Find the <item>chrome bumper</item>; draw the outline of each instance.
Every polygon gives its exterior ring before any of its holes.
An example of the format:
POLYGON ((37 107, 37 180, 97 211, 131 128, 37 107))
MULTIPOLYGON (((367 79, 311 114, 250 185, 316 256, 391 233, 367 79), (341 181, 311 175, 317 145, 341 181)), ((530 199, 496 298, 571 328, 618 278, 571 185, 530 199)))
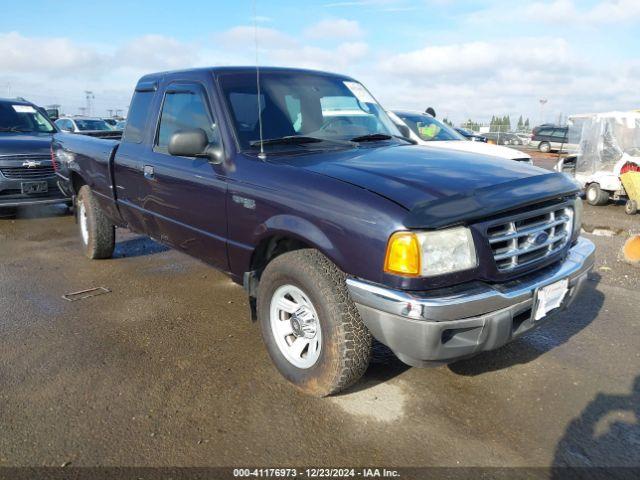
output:
POLYGON ((448 362, 499 347, 544 322, 550 315, 536 321, 533 314, 537 301, 537 293, 540 288, 568 278, 569 290, 559 310, 566 308, 577 295, 594 263, 595 247, 588 239, 580 238, 575 246, 571 248, 563 263, 542 270, 514 281, 496 285, 477 282, 457 287, 429 292, 408 292, 389 289, 352 278, 347 279, 348 288, 363 320, 375 338, 389 347, 406 363, 416 366, 423 366, 435 362, 448 362))

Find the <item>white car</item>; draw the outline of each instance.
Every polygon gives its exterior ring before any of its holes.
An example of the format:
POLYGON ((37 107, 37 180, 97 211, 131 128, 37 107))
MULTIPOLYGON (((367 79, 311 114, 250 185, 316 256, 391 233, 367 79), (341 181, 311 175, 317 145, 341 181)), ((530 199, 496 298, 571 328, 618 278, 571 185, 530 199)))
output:
POLYGON ((414 140, 419 144, 434 147, 483 154, 513 160, 531 163, 531 156, 518 150, 502 146, 468 140, 452 128, 426 113, 403 111, 387 112, 392 120, 400 127, 408 127, 410 132, 410 138, 414 140))

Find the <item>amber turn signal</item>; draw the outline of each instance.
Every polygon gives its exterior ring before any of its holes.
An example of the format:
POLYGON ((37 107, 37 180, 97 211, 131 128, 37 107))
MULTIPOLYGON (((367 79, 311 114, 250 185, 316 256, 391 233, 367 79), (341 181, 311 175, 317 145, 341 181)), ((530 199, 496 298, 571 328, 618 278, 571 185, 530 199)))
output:
POLYGON ((396 232, 390 237, 385 258, 384 271, 392 274, 408 276, 418 276, 420 272, 420 247, 418 239, 414 233, 408 232, 396 232))

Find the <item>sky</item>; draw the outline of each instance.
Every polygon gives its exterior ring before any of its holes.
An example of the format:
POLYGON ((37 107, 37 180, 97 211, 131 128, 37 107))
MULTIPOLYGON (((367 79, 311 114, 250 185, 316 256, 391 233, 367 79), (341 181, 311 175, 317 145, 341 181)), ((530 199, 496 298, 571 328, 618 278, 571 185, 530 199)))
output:
POLYGON ((107 115, 107 109, 127 109, 136 79, 148 72, 212 65, 255 65, 254 25, 258 36, 259 64, 311 68, 350 75, 361 81, 386 108, 421 110, 433 105, 439 117, 447 117, 457 123, 470 119, 486 122, 494 115, 510 115, 514 123, 521 113, 535 124, 571 114, 640 108, 640 0, 539 0, 523 1, 495 0, 254 0, 231 1, 197 0, 110 0, 106 2, 80 2, 68 0, 0 0, 0 96, 21 96, 41 105, 60 103, 65 113, 76 114, 86 103, 84 91, 93 91, 92 114, 107 115), (541 110, 540 99, 548 100, 541 110))

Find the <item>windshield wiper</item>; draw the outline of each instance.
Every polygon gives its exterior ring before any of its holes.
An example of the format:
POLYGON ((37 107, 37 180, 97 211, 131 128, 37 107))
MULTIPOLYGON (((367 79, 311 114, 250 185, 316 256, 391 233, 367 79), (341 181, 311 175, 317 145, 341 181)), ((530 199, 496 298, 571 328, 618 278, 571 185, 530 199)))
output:
POLYGON ((413 139, 397 135, 393 135, 380 133, 374 133, 360 136, 351 139, 352 142, 358 142, 356 143, 389 140, 395 138, 405 141, 411 144, 417 144, 417 142, 413 139))
POLYGON ((376 141, 389 140, 393 138, 393 136, 388 134, 378 133, 371 133, 373 134, 368 134, 355 137, 351 139, 351 141, 360 143, 363 142, 376 141))
POLYGON ((307 136, 299 136, 293 135, 291 136, 287 136, 276 138, 260 140, 256 140, 249 143, 251 147, 256 147, 270 145, 300 145, 312 143, 318 143, 326 140, 320 138, 307 136))

